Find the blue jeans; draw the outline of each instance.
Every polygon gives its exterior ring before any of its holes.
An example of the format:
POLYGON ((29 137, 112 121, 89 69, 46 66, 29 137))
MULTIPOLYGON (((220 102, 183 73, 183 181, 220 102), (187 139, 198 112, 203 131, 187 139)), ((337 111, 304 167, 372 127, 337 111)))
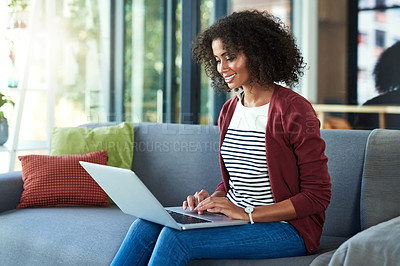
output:
POLYGON ((306 251, 304 243, 302 239, 294 228, 288 223, 275 222, 271 223, 259 223, 215 228, 199 229, 180 231, 159 225, 145 220, 137 219, 130 228, 122 244, 111 265, 186 265, 190 260, 211 258, 216 259, 260 259, 306 255, 306 251))

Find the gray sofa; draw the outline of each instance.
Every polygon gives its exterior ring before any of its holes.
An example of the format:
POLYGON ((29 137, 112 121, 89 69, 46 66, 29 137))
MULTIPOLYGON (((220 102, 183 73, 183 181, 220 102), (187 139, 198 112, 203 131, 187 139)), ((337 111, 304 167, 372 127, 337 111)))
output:
MULTIPOLYGON (((321 134, 327 145, 326 152, 329 159, 328 165, 332 183, 332 199, 326 214, 326 220, 321 241, 320 249, 317 253, 301 257, 246 261, 238 260, 192 260, 188 265, 308 265, 314 261, 318 266, 318 261, 326 263, 335 249, 352 236, 365 229, 400 215, 400 135, 400 131, 390 130, 358 131, 352 130, 322 130, 321 134)), ((130 225, 136 218, 122 213, 116 206, 104 207, 64 207, 16 210, 23 188, 21 172, 12 172, 0 175, 0 265, 109 265, 120 245, 130 225)), ((214 126, 140 123, 135 125, 135 135, 133 169, 164 206, 180 205, 187 195, 203 187, 212 192, 220 181, 220 171, 218 161, 218 149, 219 135, 218 128, 214 126)), ((85 125, 91 128, 111 124, 113 123, 85 125)))

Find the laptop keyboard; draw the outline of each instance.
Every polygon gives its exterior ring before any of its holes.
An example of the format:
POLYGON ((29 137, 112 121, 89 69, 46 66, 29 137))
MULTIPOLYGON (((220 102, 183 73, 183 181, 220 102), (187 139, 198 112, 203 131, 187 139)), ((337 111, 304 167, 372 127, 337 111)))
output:
POLYGON ((170 210, 167 210, 167 211, 172 217, 176 222, 183 224, 187 224, 202 223, 207 223, 211 222, 211 221, 195 217, 187 215, 180 213, 175 212, 170 210))

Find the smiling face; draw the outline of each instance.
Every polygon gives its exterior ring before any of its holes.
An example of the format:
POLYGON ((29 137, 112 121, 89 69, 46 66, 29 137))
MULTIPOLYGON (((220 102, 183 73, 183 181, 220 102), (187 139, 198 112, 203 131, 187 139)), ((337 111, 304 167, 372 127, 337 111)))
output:
POLYGON ((248 86, 250 82, 250 77, 249 72, 247 66, 247 60, 246 56, 242 53, 237 54, 233 54, 226 50, 223 43, 221 39, 216 39, 212 41, 212 48, 217 64, 217 70, 231 89, 248 86))

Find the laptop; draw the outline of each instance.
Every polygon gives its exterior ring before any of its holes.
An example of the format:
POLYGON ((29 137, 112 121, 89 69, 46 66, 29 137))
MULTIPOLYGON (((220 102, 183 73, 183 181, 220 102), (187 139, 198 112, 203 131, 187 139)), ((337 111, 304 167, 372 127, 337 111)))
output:
POLYGON ((149 221, 179 230, 185 230, 203 228, 240 225, 249 223, 243 220, 238 220, 232 219, 222 214, 210 213, 206 212, 200 215, 195 211, 183 210, 182 206, 164 208, 161 204, 142 182, 136 174, 131 170, 109 166, 80 161, 82 166, 100 186, 123 212, 149 221))

